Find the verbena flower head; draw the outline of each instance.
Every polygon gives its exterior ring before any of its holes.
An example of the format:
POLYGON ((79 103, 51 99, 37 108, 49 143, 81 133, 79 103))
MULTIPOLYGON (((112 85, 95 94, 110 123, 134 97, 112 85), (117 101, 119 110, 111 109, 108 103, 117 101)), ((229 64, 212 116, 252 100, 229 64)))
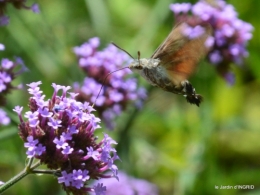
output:
MULTIPOLYGON (((21 58, 16 57, 14 61, 10 60, 7 58, 2 58, 0 63, 0 106, 4 106, 6 102, 6 95, 12 91, 14 89, 20 88, 22 86, 14 87, 12 84, 12 82, 16 77, 17 76, 26 70, 26 68, 21 58), (19 68, 18 70, 16 69, 19 68)), ((4 45, 0 44, 0 50, 4 50, 4 45)))
POLYGON ((93 179, 117 177, 117 167, 113 162, 118 159, 116 151, 112 145, 117 143, 106 134, 102 140, 98 142, 98 138, 94 135, 95 131, 99 126, 100 119, 96 117, 92 114, 93 108, 87 103, 82 103, 75 100, 77 94, 73 93, 67 93, 70 87, 58 85, 53 83, 54 92, 51 98, 46 101, 44 95, 39 86, 41 81, 28 84, 29 88, 28 91, 31 96, 29 102, 30 111, 26 111, 23 118, 22 113, 23 107, 16 106, 14 110, 18 115, 20 120, 19 129, 19 134, 22 139, 27 150, 26 154, 28 158, 37 158, 50 169, 57 170, 56 175, 58 178, 58 183, 62 184, 63 188, 66 192, 81 195, 94 190, 95 189, 87 186, 90 180, 93 179), (105 174, 104 172, 110 170, 111 174, 105 174), (61 91, 61 95, 57 94, 61 91))
POLYGON ((39 13, 40 12, 39 9, 38 4, 34 4, 31 6, 27 6, 26 4, 26 0, 0 0, 0 26, 4 26, 9 24, 9 18, 5 13, 7 9, 7 5, 10 4, 11 4, 17 9, 24 9, 31 10, 35 13, 39 13))
POLYGON ((136 79, 128 76, 132 72, 127 68, 113 73, 108 76, 104 83, 103 83, 106 76, 111 72, 127 66, 130 59, 128 55, 121 51, 112 44, 108 45, 107 47, 100 51, 98 49, 100 42, 99 38, 95 37, 78 47, 74 47, 74 53, 79 57, 79 65, 86 74, 87 75, 82 86, 80 86, 77 82, 74 87, 75 91, 79 94, 78 99, 88 101, 93 104, 103 84, 104 86, 95 104, 95 106, 100 116, 105 123, 108 129, 114 129, 113 119, 121 113, 126 108, 129 103, 134 101, 136 106, 141 106, 143 101, 146 97, 146 92, 144 88, 138 87, 136 79))
POLYGON ((171 4, 170 8, 174 13, 175 18, 177 23, 184 21, 188 23, 193 26, 199 25, 205 23, 210 23, 212 27, 213 31, 213 38, 208 40, 207 45, 213 48, 207 57, 210 63, 214 64, 219 74, 224 78, 231 84, 235 79, 230 77, 234 75, 229 71, 230 64, 233 63, 240 66, 243 62, 243 59, 247 57, 248 53, 246 47, 247 43, 252 37, 253 26, 250 24, 239 19, 234 7, 222 0, 211 0, 213 1, 200 0, 195 4, 185 3, 171 4))
MULTIPOLYGON (((106 187, 106 195, 159 195, 157 187, 153 184, 145 180, 141 179, 137 179, 129 176, 123 172, 119 171, 118 176, 119 180, 113 179, 107 180, 103 179, 98 182, 102 182, 106 187)), ((95 182, 95 186, 101 185, 97 182, 95 182)))

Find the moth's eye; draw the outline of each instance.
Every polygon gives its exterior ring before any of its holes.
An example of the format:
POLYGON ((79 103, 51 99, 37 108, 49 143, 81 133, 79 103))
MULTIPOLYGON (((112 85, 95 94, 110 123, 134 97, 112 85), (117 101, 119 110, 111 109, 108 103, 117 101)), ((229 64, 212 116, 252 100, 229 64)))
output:
POLYGON ((134 67, 137 69, 140 70, 144 69, 143 68, 143 67, 139 65, 138 65, 134 67))

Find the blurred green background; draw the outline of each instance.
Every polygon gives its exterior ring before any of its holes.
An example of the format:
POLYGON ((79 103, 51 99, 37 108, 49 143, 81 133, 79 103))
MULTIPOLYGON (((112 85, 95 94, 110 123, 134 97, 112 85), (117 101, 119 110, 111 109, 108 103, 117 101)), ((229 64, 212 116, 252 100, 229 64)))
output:
MULTIPOLYGON (((108 132, 119 144, 118 148, 122 162, 117 163, 120 169, 135 177, 142 178, 154 183, 159 187, 159 194, 166 195, 174 194, 179 195, 199 195, 204 194, 215 195, 249 195, 260 194, 260 57, 259 53, 260 37, 259 33, 260 1, 256 0, 239 1, 235 0, 229 0, 239 14, 239 18, 250 23, 254 26, 253 38, 248 45, 249 56, 245 62, 246 68, 231 67, 236 75, 236 82, 234 86, 230 86, 221 78, 216 73, 213 66, 204 62, 191 80, 199 94, 203 94, 205 100, 199 108, 193 105, 188 104, 184 98, 155 88, 151 89, 149 96, 142 110, 138 112, 130 109, 117 120, 117 128, 112 132, 108 132), (254 190, 216 190, 215 185, 254 185, 254 190)), ((0 53, 4 57, 21 56, 29 70, 16 79, 15 83, 28 83, 41 80, 44 93, 50 96, 53 91, 50 85, 54 82, 63 85, 69 85, 84 78, 84 74, 78 68, 76 56, 72 53, 72 48, 81 44, 90 38, 96 36, 100 37, 104 47, 112 41, 116 43, 134 56, 141 50, 141 57, 149 57, 170 31, 174 23, 173 15, 169 8, 169 4, 184 1, 164 0, 79 0, 75 1, 53 0, 37 1, 40 5, 41 13, 37 14, 24 10, 16 10, 10 5, 6 11, 10 17, 10 24, 6 27, 1 27, 0 42, 6 46, 6 50, 0 53)), ((22 170, 25 164, 25 151, 22 140, 17 136, 17 127, 18 119, 11 109, 17 105, 27 106, 29 94, 25 90, 15 91, 8 96, 8 104, 6 108, 12 119, 12 124, 7 127, 1 127, 0 136, 0 180, 5 181, 22 170)), ((29 175, 5 193, 12 195, 47 195, 61 195, 65 194, 57 183, 56 179, 50 176, 41 176, 29 175)), ((28 1, 29 5, 36 1, 28 1)))

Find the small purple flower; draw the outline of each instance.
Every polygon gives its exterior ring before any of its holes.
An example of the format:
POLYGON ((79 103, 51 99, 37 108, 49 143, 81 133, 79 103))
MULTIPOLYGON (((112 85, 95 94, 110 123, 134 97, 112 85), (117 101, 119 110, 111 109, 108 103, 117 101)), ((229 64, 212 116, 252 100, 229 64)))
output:
POLYGON ((39 5, 35 3, 31 6, 31 10, 35 13, 40 13, 39 5))
POLYGON ((73 179, 76 180, 80 180, 85 181, 89 179, 89 177, 88 172, 89 174, 88 170, 85 170, 83 171, 79 169, 80 170, 73 170, 72 175, 73 179))
POLYGON ((11 76, 7 73, 5 72, 1 73, 0 74, 0 80, 5 83, 10 83, 12 80, 11 76))
POLYGON ((41 144, 38 144, 38 145, 35 149, 36 156, 37 154, 39 156, 43 154, 43 152, 47 151, 46 150, 46 147, 41 144))
POLYGON ((28 142, 25 142, 24 145, 26 148, 33 148, 40 142, 36 139, 34 140, 33 136, 28 136, 27 139, 28 142))
POLYGON ((0 43, 0 51, 1 51, 5 50, 5 46, 4 45, 0 43))
POLYGON ((191 9, 192 5, 189 3, 174 3, 176 4, 172 4, 171 3, 170 8, 175 14, 186 13, 191 9))
POLYGON ((37 119, 33 119, 29 120, 29 126, 31 127, 35 127, 39 124, 39 120, 37 119))
POLYGON ((0 127, 2 125, 6 125, 10 124, 10 118, 9 118, 4 110, 0 109, 0 127))
POLYGON ((45 95, 35 96, 35 91, 42 93, 39 86, 41 82, 28 84, 31 96, 29 100, 29 106, 30 110, 26 112, 23 119, 21 113, 23 107, 16 106, 14 110, 18 115, 20 119, 19 130, 19 136, 23 139, 25 148, 27 148, 26 154, 28 158, 37 158, 50 169, 55 170, 58 181, 67 193, 82 194, 89 192, 93 192, 95 188, 87 187, 91 180, 98 180, 101 178, 110 178, 117 177, 118 168, 114 163, 119 158, 115 150, 111 145, 117 143, 106 134, 103 140, 99 142, 94 134, 96 129, 99 128, 100 119, 96 117, 91 113, 94 109, 87 103, 82 103, 75 100, 76 95, 67 92, 71 87, 52 84, 54 91, 51 99, 45 100, 45 95), (62 94, 58 97, 58 93, 62 88, 62 94), (101 158, 102 152, 105 157, 101 158))
POLYGON ((39 114, 40 112, 41 116, 46 118, 54 116, 53 115, 53 113, 51 112, 49 112, 48 108, 44 107, 39 109, 39 114))
POLYGON ((37 112, 33 112, 29 111, 27 112, 26 112, 24 116, 26 117, 24 118, 28 118, 29 121, 34 119, 38 119, 39 112, 35 111, 37 112))
POLYGON ((8 16, 4 15, 1 16, 0 14, 0 26, 5 26, 9 24, 9 20, 10 20, 8 16))
POLYGON ((235 29, 233 28, 234 27, 228 24, 224 24, 222 27, 221 31, 223 32, 221 32, 224 36, 228 37, 228 38, 233 36, 235 32, 235 29))
POLYGON ((198 25, 194 27, 189 26, 185 27, 183 31, 183 34, 189 38, 190 39, 195 39, 199 37, 205 33, 205 29, 202 26, 198 25))
POLYGON ((210 53, 209 56, 210 59, 213 64, 219 64, 223 59, 219 51, 216 50, 216 51, 210 53))
POLYGON ((87 147, 87 152, 88 150, 87 156, 91 157, 95 160, 98 160, 100 155, 98 151, 94 151, 92 147, 87 147))
POLYGON ((106 195, 106 186, 103 186, 103 183, 98 183, 98 184, 94 186, 94 190, 96 195, 106 195))
POLYGON ((63 132, 61 135, 61 139, 66 140, 72 140, 72 134, 69 132, 63 132))
POLYGON ((77 129, 76 130, 76 126, 70 126, 68 129, 70 134, 73 135, 71 134, 76 134, 80 131, 77 129))
POLYGON ((33 95, 37 98, 40 97, 40 96, 42 92, 42 90, 41 92, 39 87, 33 87, 35 88, 30 88, 29 87, 28 92, 33 95))
POLYGON ((71 185, 76 188, 79 189, 83 187, 84 186, 84 182, 81 180, 73 180, 71 185))
MULTIPOLYGON (((38 86, 42 84, 42 82, 40 81, 36 82, 33 82, 29 84, 26 85, 30 87, 29 89, 30 89, 34 89, 38 87, 38 86)), ((31 92, 29 90, 27 91, 31 92)))
POLYGON ((65 140, 61 138, 61 139, 56 138, 52 141, 56 144, 56 148, 59 149, 65 149, 68 145, 69 144, 65 141, 67 140, 65 140))
POLYGON ((27 139, 28 142, 25 142, 24 145, 27 149, 28 147, 27 152, 28 153, 26 153, 28 157, 29 158, 30 158, 34 157, 36 153, 37 145, 39 142, 37 139, 34 140, 33 136, 28 136, 27 139))
POLYGON ((67 186, 70 186, 70 182, 72 181, 72 175, 70 172, 69 174, 65 171, 63 171, 61 172, 62 176, 58 178, 58 183, 64 183, 66 187, 67 186))
POLYGON ((14 62, 8 59, 4 58, 3 58, 1 62, 2 67, 5 69, 9 69, 13 67, 14 66, 14 62))
POLYGON ((209 36, 205 42, 205 46, 208 48, 212 48, 214 44, 215 40, 216 39, 212 36, 210 36, 210 38, 209 36))
POLYGON ((58 129, 56 128, 61 127, 60 122, 61 124, 61 120, 57 120, 53 118, 50 118, 50 122, 48 122, 48 125, 54 129, 58 129))
POLYGON ((235 81, 235 75, 231 72, 227 73, 226 72, 225 78, 229 85, 233 85, 235 81))
POLYGON ((23 109, 23 107, 18 106, 14 106, 16 107, 12 110, 14 111, 19 115, 21 115, 21 113, 23 109))
POLYGON ((62 155, 63 154, 67 155, 72 153, 74 149, 67 145, 62 151, 62 155))

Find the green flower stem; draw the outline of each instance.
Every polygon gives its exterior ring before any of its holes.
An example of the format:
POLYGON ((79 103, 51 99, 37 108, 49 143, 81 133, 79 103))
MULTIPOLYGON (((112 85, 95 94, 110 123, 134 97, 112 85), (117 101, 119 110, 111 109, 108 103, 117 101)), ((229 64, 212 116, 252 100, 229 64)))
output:
POLYGON ((33 162, 34 158, 29 158, 28 164, 26 165, 26 169, 30 169, 33 162))
MULTIPOLYGON (((4 183, 4 184, 0 186, 0 194, 5 191, 19 181, 26 176, 32 173, 33 173, 33 169, 39 166, 40 165, 40 161, 36 162, 36 163, 32 165, 32 167, 27 166, 24 170, 17 175, 12 178, 8 181, 4 183)), ((30 160, 29 162, 31 162, 30 160)))

